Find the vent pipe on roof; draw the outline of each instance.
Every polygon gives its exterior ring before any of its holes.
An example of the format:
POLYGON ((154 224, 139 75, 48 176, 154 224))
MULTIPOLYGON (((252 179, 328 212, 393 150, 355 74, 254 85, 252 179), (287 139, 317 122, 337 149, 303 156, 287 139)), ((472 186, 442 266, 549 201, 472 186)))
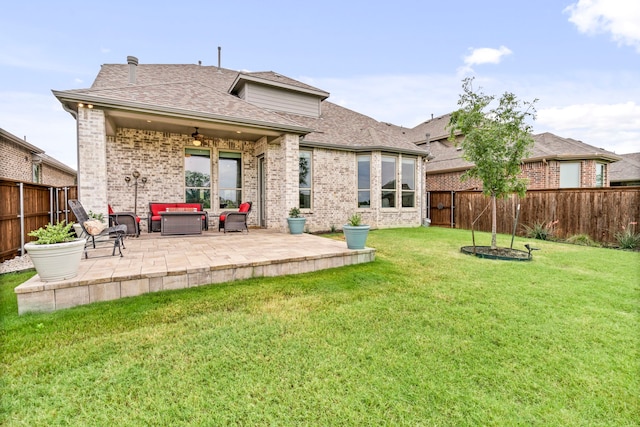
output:
POLYGON ((127 61, 129 65, 129 84, 136 84, 136 70, 138 63, 138 58, 133 56, 127 56, 127 61))
POLYGON ((221 65, 221 46, 218 46, 218 68, 220 71, 221 65))

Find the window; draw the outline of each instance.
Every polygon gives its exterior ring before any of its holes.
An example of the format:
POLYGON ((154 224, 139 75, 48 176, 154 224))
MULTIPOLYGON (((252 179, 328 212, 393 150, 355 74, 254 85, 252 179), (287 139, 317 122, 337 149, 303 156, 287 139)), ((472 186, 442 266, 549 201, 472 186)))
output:
POLYGON ((41 178, 41 164, 39 163, 33 163, 32 166, 32 182, 37 183, 42 183, 41 178))
POLYGON ((602 187, 604 186, 605 166, 603 163, 596 163, 596 170, 595 183, 596 187, 602 187))
POLYGON ((235 152, 221 152, 219 154, 219 198, 220 208, 238 208, 242 200, 242 157, 241 153, 235 152))
POLYGON ((312 180, 312 151, 299 151, 299 205, 300 209, 311 209, 312 180))
POLYGON ((371 157, 370 155, 359 155, 357 158, 358 184, 358 208, 367 208, 371 207, 370 175, 371 157))
POLYGON ((210 151, 206 149, 185 148, 185 201, 188 203, 202 203, 204 208, 211 208, 211 174, 210 151))
POLYGON ((402 207, 415 207, 415 198, 416 182, 415 178, 416 164, 416 159, 412 158, 402 158, 402 165, 401 173, 402 177, 402 207))
POLYGON ((580 173, 581 167, 580 163, 574 162, 570 163, 560 163, 560 188, 580 188, 580 173))
POLYGON ((396 207, 396 158, 391 156, 382 156, 381 178, 382 186, 381 203, 383 208, 391 208, 396 207))

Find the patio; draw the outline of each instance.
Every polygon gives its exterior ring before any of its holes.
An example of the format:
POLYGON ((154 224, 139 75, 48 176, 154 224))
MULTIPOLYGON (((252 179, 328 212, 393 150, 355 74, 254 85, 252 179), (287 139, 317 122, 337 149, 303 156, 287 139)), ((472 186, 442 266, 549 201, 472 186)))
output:
POLYGON ((295 235, 253 228, 249 233, 222 233, 211 230, 195 236, 162 236, 158 233, 142 233, 140 238, 127 238, 125 242, 124 257, 110 256, 112 248, 106 247, 89 251, 89 259, 82 259, 78 275, 72 279, 54 282, 42 282, 37 275, 16 288, 19 314, 40 311, 52 311, 100 301, 113 300, 153 292, 199 286, 257 277, 276 276, 309 272, 374 261, 376 249, 348 250, 344 241, 325 238, 309 234, 295 235))

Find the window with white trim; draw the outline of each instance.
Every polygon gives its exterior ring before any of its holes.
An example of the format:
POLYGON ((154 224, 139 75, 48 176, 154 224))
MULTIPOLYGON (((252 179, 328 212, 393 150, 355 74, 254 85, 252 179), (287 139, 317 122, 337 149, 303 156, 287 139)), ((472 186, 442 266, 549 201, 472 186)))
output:
POLYGON ((193 148, 185 148, 184 166, 185 174, 185 202, 190 203, 202 203, 204 208, 211 208, 211 170, 210 153, 209 149, 193 148))
POLYGON ((219 176, 219 198, 220 208, 238 208, 242 200, 242 154, 238 152, 230 152, 220 151, 218 160, 219 176))
POLYGON ((357 155, 358 191, 358 208, 371 208, 371 155, 367 154, 367 155, 357 155))
POLYGON ((596 163, 596 167, 595 186, 598 187, 604 187, 605 169, 605 164, 601 163, 596 163))
POLYGON ((381 200, 381 208, 396 208, 397 190, 397 157, 391 156, 383 155, 381 165, 381 181, 382 185, 381 200))
POLYGON ((560 164, 560 181, 559 179, 560 188, 580 188, 580 182, 581 164, 578 162, 564 162, 560 164))
POLYGON ((299 153, 299 209, 310 209, 312 206, 312 202, 311 198, 312 192, 312 151, 305 151, 301 150, 299 153))
POLYGON ((416 158, 402 158, 401 166, 402 186, 402 207, 415 207, 416 174, 416 158))

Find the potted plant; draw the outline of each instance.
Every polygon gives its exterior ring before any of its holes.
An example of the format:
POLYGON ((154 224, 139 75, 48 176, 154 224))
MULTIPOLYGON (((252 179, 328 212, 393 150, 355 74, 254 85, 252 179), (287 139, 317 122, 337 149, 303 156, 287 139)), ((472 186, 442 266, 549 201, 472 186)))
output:
POLYGON ((343 232, 349 249, 364 249, 370 226, 362 224, 362 218, 359 213, 355 213, 348 218, 348 223, 343 226, 343 232))
POLYGON ((296 207, 292 207, 289 212, 289 216, 287 220, 289 228, 291 234, 302 234, 304 230, 306 219, 305 217, 300 216, 300 209, 296 207))
POLYGON ((66 224, 66 226, 63 221, 54 225, 50 223, 45 226, 33 231, 29 232, 28 235, 37 239, 36 241, 26 243, 24 247, 30 257, 39 276, 41 281, 46 282, 63 280, 75 277, 78 271, 80 262, 85 245, 85 240, 76 237, 72 229, 73 223, 66 224))

